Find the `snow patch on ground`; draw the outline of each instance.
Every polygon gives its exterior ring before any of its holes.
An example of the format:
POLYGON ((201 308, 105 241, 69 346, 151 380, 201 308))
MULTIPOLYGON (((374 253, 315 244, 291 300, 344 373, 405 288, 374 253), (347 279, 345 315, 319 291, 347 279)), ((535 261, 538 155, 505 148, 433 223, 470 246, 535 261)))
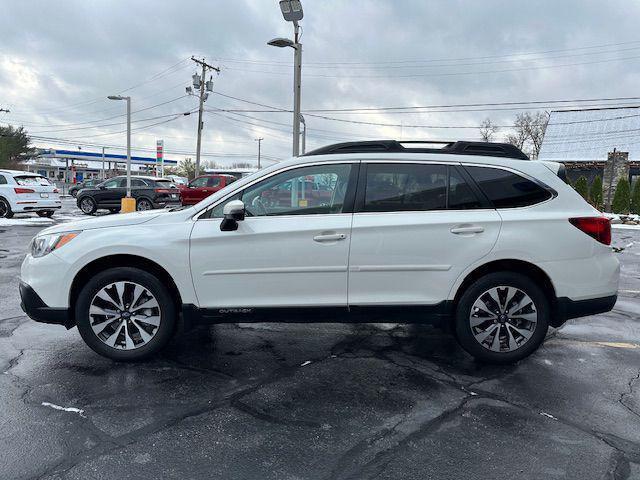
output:
POLYGON ((34 226, 51 225, 55 223, 55 220, 49 218, 31 217, 21 217, 8 219, 4 218, 0 218, 0 226, 34 226))
POLYGON ((75 413, 79 414, 81 417, 86 418, 84 414, 84 410, 73 407, 64 407, 47 402, 42 402, 42 406, 44 406, 52 408, 56 410, 68 412, 75 413))

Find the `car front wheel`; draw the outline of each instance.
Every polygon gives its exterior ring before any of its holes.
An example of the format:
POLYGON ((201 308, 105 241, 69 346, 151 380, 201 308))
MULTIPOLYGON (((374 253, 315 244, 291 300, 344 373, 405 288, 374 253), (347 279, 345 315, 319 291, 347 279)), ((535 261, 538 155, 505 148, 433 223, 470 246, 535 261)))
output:
POLYGON ((93 214, 97 210, 97 206, 95 201, 90 197, 85 197, 80 200, 79 205, 80 208, 83 213, 89 215, 93 214))
POLYGON ((80 292, 75 307, 76 320, 79 332, 88 346, 101 355, 117 361, 133 361, 147 358, 155 354, 165 346, 175 331, 176 319, 176 308, 169 291, 155 276, 137 268, 119 267, 106 270, 94 276, 80 292))
POLYGON ((455 320, 455 328, 458 340, 464 349, 478 360, 490 363, 504 364, 519 361, 534 352, 544 340, 549 326, 550 312, 549 302, 543 290, 527 276, 511 272, 497 272, 482 277, 470 285, 461 297, 456 309, 455 320))

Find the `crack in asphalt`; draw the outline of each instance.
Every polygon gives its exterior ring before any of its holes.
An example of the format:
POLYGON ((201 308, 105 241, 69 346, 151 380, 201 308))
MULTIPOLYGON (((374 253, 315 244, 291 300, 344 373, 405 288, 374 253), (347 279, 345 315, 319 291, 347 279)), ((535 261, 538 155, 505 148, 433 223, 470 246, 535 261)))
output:
POLYGON ((623 392, 619 394, 618 402, 630 412, 636 416, 640 417, 640 413, 637 412, 631 407, 625 403, 625 397, 633 393, 634 384, 640 377, 640 369, 637 374, 631 378, 628 382, 628 392, 623 392))

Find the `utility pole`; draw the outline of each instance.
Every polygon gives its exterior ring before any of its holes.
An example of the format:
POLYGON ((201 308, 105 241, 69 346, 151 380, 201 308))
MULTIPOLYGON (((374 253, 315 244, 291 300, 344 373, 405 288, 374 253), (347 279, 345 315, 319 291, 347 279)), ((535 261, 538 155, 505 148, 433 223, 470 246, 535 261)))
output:
POLYGON ((102 146, 102 179, 104 182, 105 178, 105 148, 106 147, 102 146))
POLYGON ((258 148, 257 167, 259 171, 261 168, 261 141, 263 141, 265 139, 261 137, 254 140, 258 142, 258 148))
POLYGON ((299 26, 296 20, 294 23, 294 99, 293 126, 293 156, 295 157, 299 156, 300 146, 300 121, 301 99, 301 75, 302 53, 302 45, 299 41, 299 26))
MULTIPOLYGON (((204 103, 208 96, 208 92, 212 91, 213 87, 212 78, 207 83, 206 78, 207 70, 213 70, 219 74, 220 70, 219 68, 206 63, 205 59, 199 60, 192 56, 191 60, 202 67, 202 75, 199 79, 197 73, 193 77, 193 86, 199 89, 199 108, 197 134, 196 160, 195 171, 195 176, 199 176, 200 168, 201 136, 203 127, 203 119, 202 121, 204 103)), ((187 87, 187 93, 191 93, 191 87, 187 87)))

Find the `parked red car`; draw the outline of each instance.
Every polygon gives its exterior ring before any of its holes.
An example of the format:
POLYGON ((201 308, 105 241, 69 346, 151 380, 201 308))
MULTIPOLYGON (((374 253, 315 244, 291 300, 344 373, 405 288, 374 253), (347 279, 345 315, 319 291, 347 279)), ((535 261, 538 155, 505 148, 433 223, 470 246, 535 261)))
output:
POLYGON ((194 179, 187 185, 179 185, 178 187, 180 191, 183 205, 193 205, 199 202, 205 198, 221 189, 237 180, 237 178, 231 175, 221 174, 211 174, 207 175, 202 175, 194 179))

